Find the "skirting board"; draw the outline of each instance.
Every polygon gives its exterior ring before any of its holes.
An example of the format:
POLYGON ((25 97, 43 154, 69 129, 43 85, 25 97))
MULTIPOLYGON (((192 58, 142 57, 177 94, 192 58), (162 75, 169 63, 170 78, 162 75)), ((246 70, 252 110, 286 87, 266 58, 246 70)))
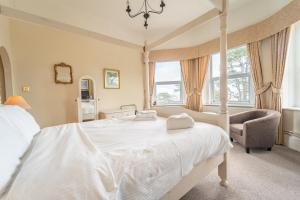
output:
POLYGON ((287 146, 287 147, 300 152, 300 139, 299 137, 288 134, 285 134, 284 137, 284 145, 287 146))

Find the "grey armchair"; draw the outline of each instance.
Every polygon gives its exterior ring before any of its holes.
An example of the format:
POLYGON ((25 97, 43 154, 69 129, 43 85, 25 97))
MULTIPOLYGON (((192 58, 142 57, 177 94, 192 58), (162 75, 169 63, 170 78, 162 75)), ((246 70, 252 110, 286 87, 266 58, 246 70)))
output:
POLYGON ((239 143, 245 147, 247 153, 250 153, 250 148, 266 148, 270 152, 275 142, 275 138, 277 134, 281 115, 279 112, 271 110, 254 110, 252 111, 244 112, 230 116, 230 137, 232 141, 235 140, 239 143))

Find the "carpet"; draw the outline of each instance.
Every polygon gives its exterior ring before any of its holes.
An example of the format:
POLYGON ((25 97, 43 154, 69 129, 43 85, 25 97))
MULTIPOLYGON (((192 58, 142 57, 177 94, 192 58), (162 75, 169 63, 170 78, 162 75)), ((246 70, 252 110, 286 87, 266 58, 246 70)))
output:
POLYGON ((229 155, 229 185, 226 189, 218 184, 220 180, 217 174, 217 170, 212 171, 209 175, 200 181, 198 185, 188 192, 181 200, 300 200, 300 153, 283 146, 274 146, 271 152, 263 150, 251 150, 251 154, 246 154, 244 148, 235 143, 234 146, 229 155))

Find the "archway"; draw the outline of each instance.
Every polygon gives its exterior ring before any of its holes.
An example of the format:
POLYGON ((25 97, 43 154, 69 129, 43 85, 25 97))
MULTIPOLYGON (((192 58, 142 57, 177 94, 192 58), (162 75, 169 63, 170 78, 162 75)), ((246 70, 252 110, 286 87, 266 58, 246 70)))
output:
POLYGON ((6 99, 5 81, 4 70, 2 60, 0 56, 0 104, 3 104, 6 99))
POLYGON ((14 95, 13 94, 13 87, 12 76, 12 72, 11 63, 7 52, 5 48, 4 47, 0 47, 0 76, 1 92, 1 96, 3 95, 4 98, 0 99, 2 104, 6 97, 14 95))

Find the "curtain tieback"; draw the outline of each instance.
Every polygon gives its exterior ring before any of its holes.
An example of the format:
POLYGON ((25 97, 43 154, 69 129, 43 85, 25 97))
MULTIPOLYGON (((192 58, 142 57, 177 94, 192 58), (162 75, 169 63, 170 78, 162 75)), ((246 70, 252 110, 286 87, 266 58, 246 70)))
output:
POLYGON ((198 92, 198 90, 196 89, 194 89, 194 92, 187 93, 188 98, 189 97, 193 95, 197 95, 200 96, 202 95, 202 92, 198 92))
POLYGON ((276 94, 281 94, 281 88, 279 88, 275 87, 272 83, 272 92, 276 94))
POLYGON ((269 82, 266 84, 261 88, 256 91, 255 90, 256 95, 258 95, 262 94, 268 90, 272 85, 272 84, 273 83, 269 82))

